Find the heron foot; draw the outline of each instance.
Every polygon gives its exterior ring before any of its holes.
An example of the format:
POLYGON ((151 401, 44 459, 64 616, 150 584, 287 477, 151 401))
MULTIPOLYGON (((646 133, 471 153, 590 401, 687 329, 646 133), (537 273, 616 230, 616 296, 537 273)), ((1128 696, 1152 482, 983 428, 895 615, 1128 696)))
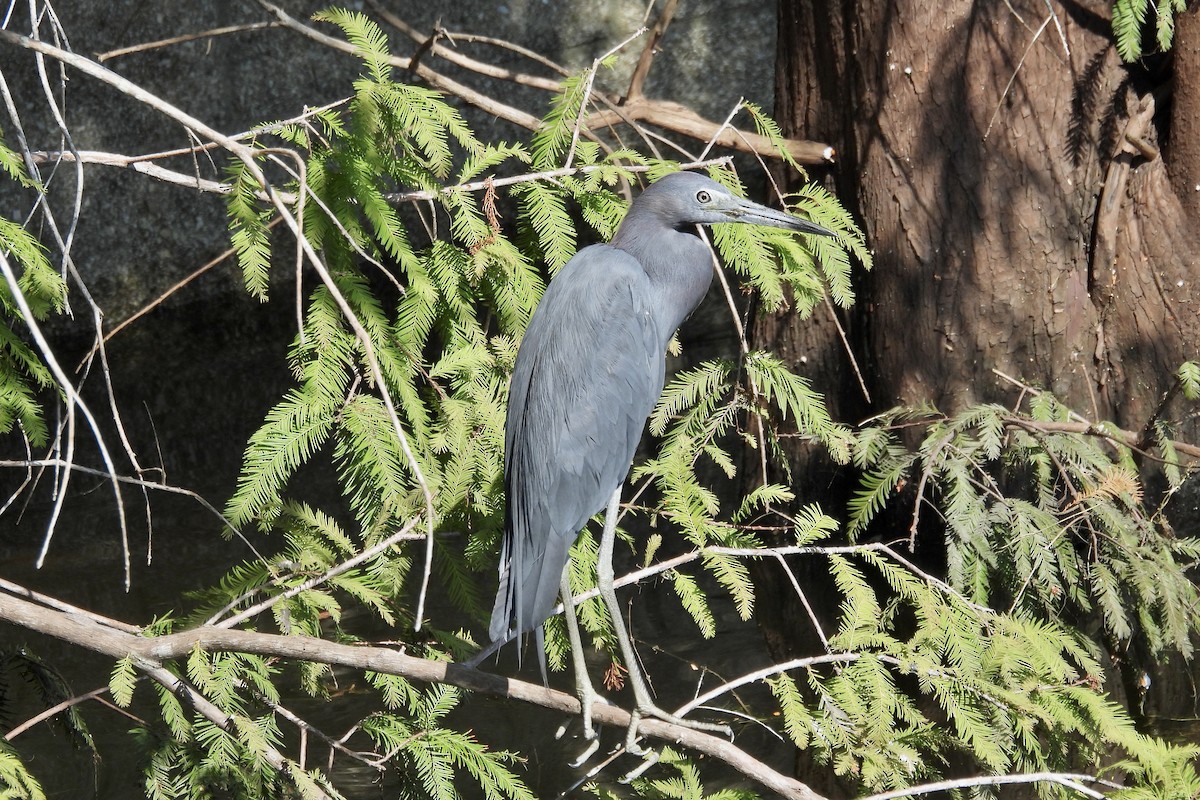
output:
POLYGON ((592 715, 592 707, 594 703, 610 704, 608 700, 594 691, 589 682, 585 680, 577 685, 577 691, 581 706, 581 712, 578 718, 573 716, 564 721, 555 734, 555 739, 562 739, 571 723, 577 719, 581 721, 584 739, 590 743, 585 748, 577 757, 568 763, 571 768, 578 768, 588 761, 596 752, 600 745, 600 740, 594 725, 592 715))
POLYGON ((597 702, 609 704, 608 700, 595 691, 585 673, 581 679, 577 675, 577 696, 581 705, 581 717, 584 739, 593 742, 598 742, 598 737, 593 723, 592 706, 597 702))
POLYGON ((596 752, 599 749, 600 741, 599 737, 594 737, 588 745, 576 758, 569 762, 569 766, 573 769, 579 768, 589 760, 596 752))
POLYGON ((732 730, 728 725, 685 719, 663 709, 651 703, 642 703, 631 715, 631 720, 626 734, 625 749, 632 754, 642 756, 649 756, 654 753, 638 744, 638 737, 637 728, 642 718, 650 717, 661 721, 695 730, 720 734, 732 740, 733 736, 732 730))
POLYGON ((581 707, 581 714, 577 717, 573 716, 564 721, 557 730, 555 734, 555 739, 562 739, 571 723, 577 718, 581 721, 584 739, 593 744, 571 766, 576 766, 581 763, 594 752, 598 746, 599 738, 593 722, 592 708, 595 703, 610 705, 610 701, 596 692, 586 678, 577 682, 576 690, 581 707))

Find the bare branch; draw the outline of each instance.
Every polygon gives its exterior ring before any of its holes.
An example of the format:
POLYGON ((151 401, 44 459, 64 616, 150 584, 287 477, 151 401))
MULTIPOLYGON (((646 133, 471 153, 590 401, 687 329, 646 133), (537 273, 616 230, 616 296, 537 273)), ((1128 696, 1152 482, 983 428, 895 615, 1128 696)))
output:
POLYGON ((32 153, 35 163, 41 164, 58 162, 69 163, 73 162, 88 163, 130 169, 134 171, 165 182, 210 193, 228 194, 233 188, 227 183, 202 178, 162 167, 149 161, 147 156, 129 156, 99 151, 79 150, 81 151, 37 151, 32 153))
MULTIPOLYGON (((529 130, 536 130, 541 124, 540 119, 521 110, 503 103, 434 71, 425 64, 417 64, 413 72, 433 87, 451 94, 488 113, 529 130)), ((323 33, 297 20, 275 5, 265 0, 258 0, 258 4, 274 17, 283 26, 325 46, 350 54, 354 53, 354 47, 348 42, 323 33)), ((404 70, 412 69, 412 60, 394 56, 388 59, 391 65, 404 70)))
POLYGON ((675 715, 681 717, 721 696, 743 686, 796 669, 804 669, 819 666, 824 664, 841 665, 859 660, 861 654, 849 652, 840 652, 819 656, 800 658, 766 667, 746 674, 718 686, 698 696, 676 710, 675 715))
POLYGON ((0 460, 0 467, 27 468, 37 467, 41 468, 50 467, 69 473, 76 472, 109 478, 119 483, 185 496, 193 499, 216 518, 224 528, 242 541, 258 560, 268 563, 249 540, 215 507, 206 499, 195 491, 165 483, 127 476, 119 474, 112 476, 106 472, 76 464, 67 458, 48 458, 23 461, 9 460, 0 460))
MULTIPOLYGON (((718 124, 704 118, 691 109, 677 103, 643 98, 634 99, 618 108, 594 112, 586 117, 582 130, 588 132, 625 123, 645 122, 702 141, 708 141, 719 128, 718 124)), ((433 87, 452 95, 488 113, 529 130, 536 130, 542 125, 539 118, 453 80, 422 63, 413 64, 412 59, 392 56, 388 62, 399 69, 410 70, 433 87)), ((258 0, 259 4, 283 26, 323 45, 348 53, 354 53, 354 47, 348 42, 323 33, 297 20, 267 0, 258 0)), ((778 157, 774 145, 767 137, 749 133, 737 135, 727 131, 715 139, 721 146, 771 157, 778 157)), ((828 144, 802 140, 786 139, 788 153, 798 162, 804 164, 824 164, 834 161, 835 151, 828 144)))
MULTIPOLYGON (((95 440, 113 487, 119 516, 124 558, 125 582, 126 589, 130 587, 131 571, 127 530, 123 500, 118 482, 116 465, 102 436, 100 427, 90 408, 59 363, 48 341, 44 335, 19 285, 15 274, 5 254, 0 251, 0 270, 7 284, 11 295, 47 366, 61 390, 66 396, 70 407, 77 408, 84 415, 93 431, 95 440)), ((47 554, 53 530, 52 526, 47 533, 38 561, 39 567, 47 554)))
POLYGON ((1103 800, 1105 794, 1083 785, 1085 783, 1098 783, 1116 789, 1126 788, 1120 785, 1101 780, 1094 775, 1080 774, 1043 772, 1020 775, 981 776, 943 781, 871 795, 859 800, 889 800, 963 788, 982 786, 1022 784, 1045 782, 1057 783, 1096 800, 1103 800))
MULTIPOLYGON (((151 301, 110 330, 106 334, 103 341, 108 342, 119 333, 166 301, 171 296, 228 259, 236 255, 236 251, 232 248, 228 248, 168 288, 151 301)), ((278 217, 270 221, 266 226, 268 230, 272 229, 282 221, 278 217)))
POLYGON ((625 100, 628 102, 637 100, 643 97, 643 86, 660 43, 675 13, 679 0, 668 0, 654 25, 651 34, 641 54, 630 81, 625 100))
MULTIPOLYGON (((109 693, 109 687, 105 686, 64 700, 48 708, 10 729, 3 737, 5 741, 12 741, 31 728, 42 722, 50 719, 63 711, 87 701, 100 698, 104 694, 109 693)), ((119 709, 123 713, 127 713, 123 709, 119 709)))
MULTIPOLYGON (((725 131, 719 133, 720 124, 704 118, 688 107, 669 101, 642 98, 622 105, 619 112, 608 110, 595 112, 586 119, 587 127, 594 129, 617 124, 624 121, 645 122, 702 141, 714 138, 719 145, 744 152, 753 152, 769 157, 778 157, 775 147, 769 138, 754 133, 725 131)), ((798 163, 811 165, 832 163, 835 157, 835 150, 828 144, 804 140, 784 139, 787 151, 798 163)))
MULTIPOLYGON (((459 37, 470 41, 472 37, 462 37, 447 31, 440 29, 432 35, 423 34, 393 13, 376 0, 367 0, 367 5, 382 19, 399 30, 419 45, 433 40, 428 50, 430 55, 441 58, 455 65, 488 77, 509 81, 513 83, 556 93, 562 91, 561 83, 555 80, 525 73, 516 72, 466 56, 454 49, 445 47, 436 41, 438 34, 451 41, 459 37)), ((538 57, 538 62, 550 67, 564 75, 568 74, 566 70, 543 57, 538 57)), ((520 50, 521 54, 530 55, 530 51, 520 50)))
POLYGON ((573 128, 572 138, 564 162, 564 166, 568 167, 572 166, 573 159, 583 127, 583 120, 593 89, 595 79, 599 69, 604 61, 617 53, 631 42, 645 33, 645 27, 638 29, 625 39, 594 60, 587 74, 577 115, 573 128))
MULTIPOLYGON (((1006 417, 1004 423, 1009 426, 1051 433, 1081 434, 1103 438, 1123 447, 1127 447, 1144 455, 1149 455, 1140 449, 1145 446, 1141 433, 1120 428, 1108 422, 1095 423, 1086 419, 1074 411, 1069 411, 1071 420, 1062 422, 1032 420, 1022 417, 1006 417)), ((1171 445, 1176 451, 1191 458, 1200 459, 1200 446, 1172 439, 1171 445)), ((1034 395, 1040 395, 1041 391, 994 368, 992 372, 1001 378, 1021 388, 1024 392, 1034 395)))

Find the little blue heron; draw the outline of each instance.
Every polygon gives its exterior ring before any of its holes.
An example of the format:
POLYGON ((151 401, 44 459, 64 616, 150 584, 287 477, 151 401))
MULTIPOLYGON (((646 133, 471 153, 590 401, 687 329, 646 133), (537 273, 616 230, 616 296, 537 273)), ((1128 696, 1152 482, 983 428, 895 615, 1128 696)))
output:
POLYGON ((677 329, 704 298, 713 274, 712 252, 700 236, 697 225, 732 222, 763 225, 830 237, 832 231, 737 196, 715 181, 693 172, 669 174, 648 187, 632 204, 611 243, 581 248, 550 283, 521 342, 511 381, 505 439, 506 518, 500 565, 500 581, 490 626, 491 645, 471 663, 477 662, 514 636, 535 630, 544 672, 541 624, 551 615, 559 593, 564 603, 586 738, 595 740, 590 707, 597 697, 588 678, 569 585, 569 549, 588 520, 608 504, 598 563, 598 588, 611 618, 637 702, 626 743, 633 750, 638 720, 644 715, 708 730, 728 729, 679 719, 655 705, 643 680, 614 592, 612 554, 622 486, 649 415, 664 386, 666 347, 677 329))

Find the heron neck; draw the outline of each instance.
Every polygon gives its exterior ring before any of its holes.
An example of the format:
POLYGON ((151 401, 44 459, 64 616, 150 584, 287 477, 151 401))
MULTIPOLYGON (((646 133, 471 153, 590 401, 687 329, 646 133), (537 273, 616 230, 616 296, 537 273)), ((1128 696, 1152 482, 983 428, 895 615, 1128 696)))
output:
POLYGON ((651 306, 658 325, 664 348, 679 326, 695 309, 704 298, 712 279, 712 257, 709 248, 690 225, 681 230, 661 225, 638 225, 636 220, 627 219, 611 242, 611 246, 629 253, 641 264, 649 280, 651 293, 651 306))

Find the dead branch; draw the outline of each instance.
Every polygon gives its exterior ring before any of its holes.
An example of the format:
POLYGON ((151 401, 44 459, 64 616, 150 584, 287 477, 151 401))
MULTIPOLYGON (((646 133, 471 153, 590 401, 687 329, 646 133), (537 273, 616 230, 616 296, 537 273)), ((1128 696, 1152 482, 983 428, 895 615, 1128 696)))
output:
MULTIPOLYGON (((692 110, 677 103, 638 97, 621 106, 609 98, 618 108, 595 112, 585 118, 584 132, 590 132, 624 123, 643 122, 701 141, 709 141, 720 129, 720 124, 704 118, 692 110)), ((388 62, 399 69, 410 70, 433 87, 452 95, 488 113, 529 130, 537 130, 541 125, 540 119, 443 75, 422 62, 414 63, 412 59, 392 55, 388 62)), ((280 25, 318 43, 346 53, 354 53, 354 47, 349 42, 323 33, 291 16, 268 0, 258 0, 259 5, 272 15, 280 25)), ((767 157, 779 157, 773 144, 767 137, 748 133, 736 134, 726 131, 715 139, 722 146, 741 151, 757 153, 767 157)), ((803 140, 786 139, 787 150, 796 161, 803 164, 824 164, 834 161, 836 151, 828 144, 803 140)), ((527 78, 516 73, 504 74, 489 67, 487 71, 479 70, 480 74, 508 79, 532 85, 527 78)), ((397 19, 388 17, 389 24, 400 23, 407 35, 423 43, 429 38, 397 19)), ((473 60, 455 55, 455 64, 472 70, 473 60)), ((435 42, 430 52, 445 56, 449 51, 435 42)), ((561 91, 561 85, 553 81, 556 91, 561 91)))
MULTIPOLYGON (((439 35, 452 42, 456 36, 439 28, 432 36, 423 34, 375 0, 367 0, 367 4, 381 19, 399 30, 419 45, 430 43, 426 50, 429 55, 443 59, 450 63, 481 75, 551 92, 561 92, 562 85, 556 80, 520 72, 516 72, 466 56, 453 48, 441 45, 437 40, 439 35)), ((555 68, 566 75, 566 71, 555 65, 555 68)))
MULTIPOLYGON (((1005 424, 1011 427, 1018 427, 1049 433, 1061 433, 1080 434, 1104 438, 1120 446, 1129 448, 1143 455, 1149 455, 1141 449, 1148 446, 1144 433, 1122 429, 1110 423, 1094 423, 1073 411, 1069 411, 1070 420, 1061 422, 1045 421, 1037 421, 1015 416, 1005 418, 1005 424)), ((1170 446, 1179 453, 1195 459, 1200 459, 1200 446, 1172 439, 1170 446)), ((1021 388, 1023 392, 1037 396, 1041 391, 997 369, 992 369, 993 374, 1010 383, 1021 388)), ((1162 413, 1160 408, 1156 415, 1162 413)))
POLYGON ((210 193, 227 194, 232 190, 229 184, 202 178, 162 167, 147 160, 143 157, 97 151, 82 150, 78 151, 35 151, 31 153, 34 163, 43 164, 60 162, 67 163, 78 162, 129 169, 141 174, 169 183, 210 193))
MULTIPOLYGON (((421 63, 416 64, 414 70, 411 59, 394 56, 388 59, 390 64, 402 70, 413 70, 420 78, 435 88, 453 95, 488 113, 529 130, 536 130, 540 125, 540 119, 526 112, 496 100, 463 84, 457 82, 421 63)), ((258 4, 269 13, 283 26, 319 44, 350 54, 355 52, 354 46, 347 41, 323 33, 301 22, 267 0, 258 0, 258 4)))
MULTIPOLYGON (((585 123, 591 130, 627 122, 643 122, 702 141, 714 140, 721 146, 777 159, 778 154, 771 140, 758 134, 728 130, 721 131, 719 123, 704 118, 691 109, 675 102, 640 98, 619 107, 619 112, 612 110, 597 111, 586 118, 585 123)), ((790 156, 799 163, 812 165, 833 163, 837 154, 829 144, 805 140, 785 139, 784 143, 790 156)))
POLYGON ((677 9, 678 0, 668 0, 651 31, 651 34, 643 49, 633 73, 626 95, 626 102, 633 101, 643 98, 643 86, 660 43, 677 9))

